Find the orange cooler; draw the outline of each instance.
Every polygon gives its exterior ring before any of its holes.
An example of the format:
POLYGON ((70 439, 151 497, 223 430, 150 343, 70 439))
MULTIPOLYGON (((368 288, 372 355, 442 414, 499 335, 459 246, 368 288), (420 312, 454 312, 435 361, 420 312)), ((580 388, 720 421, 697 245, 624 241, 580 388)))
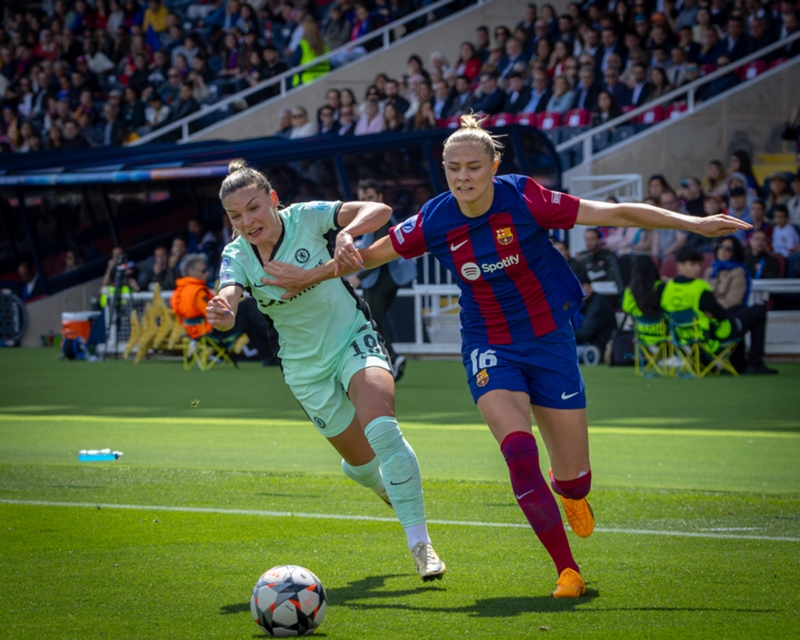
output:
POLYGON ((94 311, 84 311, 82 312, 64 312, 61 314, 62 332, 63 339, 75 338, 79 335, 88 341, 92 320, 98 316, 100 312, 94 311))

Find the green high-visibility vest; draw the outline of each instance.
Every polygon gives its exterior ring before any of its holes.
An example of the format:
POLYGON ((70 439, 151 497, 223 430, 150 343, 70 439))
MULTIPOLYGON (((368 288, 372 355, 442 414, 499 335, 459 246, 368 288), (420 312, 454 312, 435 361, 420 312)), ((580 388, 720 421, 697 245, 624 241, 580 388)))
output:
MULTIPOLYGON (((99 300, 99 305, 102 310, 107 304, 113 300, 115 289, 114 285, 106 287, 107 291, 105 293, 101 293, 99 300)), ((132 292, 128 285, 122 285, 120 291, 120 304, 127 304, 132 292)))
MULTIPOLYGON (((639 308, 630 288, 626 287, 623 293, 622 310, 635 318, 637 334, 642 342, 649 345, 656 345, 664 340, 666 331, 666 325, 663 317, 653 318, 644 316, 643 312, 639 308)), ((654 282, 654 290, 658 290, 663 284, 659 281, 654 282)))
POLYGON ((729 320, 718 321, 707 316, 700 308, 700 301, 704 291, 712 292, 711 286, 705 280, 697 279, 687 282, 678 282, 671 280, 666 283, 661 299, 661 307, 669 313, 690 310, 694 311, 697 321, 697 325, 703 335, 707 336, 706 344, 712 351, 716 351, 719 347, 718 339, 728 339, 731 334, 731 326, 729 320))
MULTIPOLYGON (((292 86, 296 86, 302 82, 302 84, 307 84, 331 71, 329 60, 324 60, 310 67, 301 73, 294 76, 292 82, 292 86)), ((300 62, 300 66, 313 61, 319 57, 313 50, 307 40, 303 39, 300 42, 302 54, 300 62)), ((329 49, 325 44, 323 54, 328 53, 329 49)))

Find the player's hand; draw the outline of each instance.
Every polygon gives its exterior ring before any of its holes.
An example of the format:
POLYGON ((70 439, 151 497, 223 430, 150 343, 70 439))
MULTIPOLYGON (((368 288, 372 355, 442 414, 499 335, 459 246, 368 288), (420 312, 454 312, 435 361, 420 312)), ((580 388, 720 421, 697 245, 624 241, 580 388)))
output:
POLYGON ((235 320, 235 315, 226 301, 219 296, 215 296, 209 301, 206 313, 208 323, 212 326, 220 330, 226 331, 233 327, 235 320))
POLYGON ((362 259, 358 250, 355 246, 352 236, 348 232, 341 230, 336 237, 336 244, 334 253, 335 267, 335 275, 338 276, 344 272, 363 271, 362 259))
POLYGON ((295 296, 302 291, 310 287, 313 283, 308 280, 309 275, 308 271, 294 265, 278 261, 270 261, 263 265, 264 271, 269 274, 273 278, 261 278, 261 283, 265 285, 279 287, 285 289, 286 293, 281 296, 281 299, 287 300, 295 296))
POLYGON ((723 214, 719 214, 709 217, 698 219, 695 232, 706 237, 718 237, 733 234, 740 230, 751 230, 753 225, 737 218, 723 214))

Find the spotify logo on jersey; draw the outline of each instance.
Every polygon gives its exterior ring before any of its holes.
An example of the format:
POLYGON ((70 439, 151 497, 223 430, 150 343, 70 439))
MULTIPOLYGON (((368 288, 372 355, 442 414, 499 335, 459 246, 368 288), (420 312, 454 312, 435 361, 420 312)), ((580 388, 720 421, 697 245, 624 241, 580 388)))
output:
POLYGON ((472 262, 467 262, 462 265, 461 269, 461 273, 464 278, 471 281, 474 281, 480 278, 481 272, 479 267, 476 263, 472 262))

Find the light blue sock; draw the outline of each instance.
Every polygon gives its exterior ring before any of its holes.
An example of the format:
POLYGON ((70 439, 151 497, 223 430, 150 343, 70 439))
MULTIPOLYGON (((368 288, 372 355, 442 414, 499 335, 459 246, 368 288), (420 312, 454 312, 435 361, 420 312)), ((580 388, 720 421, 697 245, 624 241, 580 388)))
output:
POLYGON ((413 450, 403 437, 396 419, 391 416, 382 416, 370 422, 365 429, 365 434, 380 463, 387 492, 400 523, 407 531, 411 528, 425 523, 425 512, 420 473, 417 459, 413 450))
POLYGON ((379 458, 376 456, 373 460, 364 465, 358 466, 351 465, 342 459, 342 469, 345 475, 352 480, 365 487, 370 489, 379 494, 385 491, 383 478, 382 477, 379 458))

